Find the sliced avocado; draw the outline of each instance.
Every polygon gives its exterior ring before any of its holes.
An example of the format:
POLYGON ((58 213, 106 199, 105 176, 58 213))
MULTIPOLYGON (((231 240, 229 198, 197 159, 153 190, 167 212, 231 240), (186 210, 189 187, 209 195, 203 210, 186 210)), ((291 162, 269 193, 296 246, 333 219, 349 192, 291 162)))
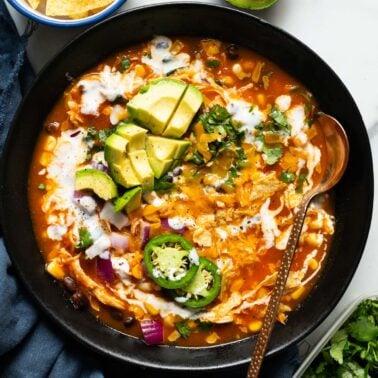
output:
POLYGON ((86 168, 75 172, 75 190, 91 190, 99 197, 106 201, 118 196, 117 186, 109 175, 102 171, 95 169, 90 168, 86 168))
POLYGON ((154 81, 144 88, 133 98, 129 102, 127 106, 130 115, 153 133, 157 135, 161 135, 177 107, 187 87, 186 83, 182 81, 173 79, 161 79, 163 80, 154 81))
POLYGON ((153 190, 154 182, 154 174, 149 163, 146 152, 145 150, 141 150, 137 151, 129 152, 129 156, 134 172, 140 183, 144 192, 147 192, 153 190))
POLYGON ((187 89, 184 95, 172 117, 162 135, 168 137, 178 138, 185 134, 190 124, 201 105, 203 100, 202 94, 196 87, 192 85, 188 85, 187 89))
POLYGON ((128 214, 137 209, 141 206, 141 203, 142 191, 141 187, 136 187, 127 191, 120 197, 115 200, 114 207, 115 212, 118 212, 122 210, 126 207, 126 210, 128 214))
POLYGON ((147 130, 131 123, 122 123, 117 127, 116 134, 124 138, 128 141, 127 147, 127 151, 130 152, 145 149, 145 141, 147 130))
POLYGON ((136 175, 132 166, 130 159, 126 157, 117 163, 113 163, 109 165, 111 175, 117 183, 127 188, 137 186, 141 184, 141 182, 136 175))
POLYGON ((116 163, 118 163, 122 160, 126 158, 126 149, 128 144, 128 140, 116 134, 112 134, 107 138, 105 142, 104 153, 105 159, 109 165, 116 163))
POLYGON ((159 178, 169 171, 172 165, 173 161, 181 158, 187 149, 190 145, 190 141, 182 141, 160 137, 152 136, 148 136, 146 140, 146 150, 150 164, 156 178, 159 178))

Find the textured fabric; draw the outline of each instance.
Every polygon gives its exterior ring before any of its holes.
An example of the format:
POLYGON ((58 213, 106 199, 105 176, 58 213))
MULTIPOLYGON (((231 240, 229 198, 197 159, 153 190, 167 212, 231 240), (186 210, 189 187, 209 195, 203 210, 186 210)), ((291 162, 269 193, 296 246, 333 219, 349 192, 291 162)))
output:
MULTIPOLYGON (((12 378, 37 378, 44 377, 59 378, 63 377, 98 378, 105 376, 118 377, 132 376, 157 378, 178 377, 178 373, 163 371, 153 371, 121 363, 98 356, 69 338, 39 312, 31 301, 14 275, 11 264, 3 243, 0 236, 0 376, 12 378), (101 369, 97 366, 101 362, 101 369)), ((25 48, 28 36, 19 37, 5 6, 4 0, 0 0, 0 153, 1 153, 12 118, 21 99, 33 80, 33 73, 29 64, 25 58, 25 48)), ((266 361, 263 372, 261 377, 278 378, 291 377, 294 370, 298 363, 296 349, 292 349, 281 356, 266 361)), ((245 366, 221 372, 208 372, 204 374, 189 372, 180 372, 180 377, 206 376, 208 378, 244 377, 248 367, 245 366)))

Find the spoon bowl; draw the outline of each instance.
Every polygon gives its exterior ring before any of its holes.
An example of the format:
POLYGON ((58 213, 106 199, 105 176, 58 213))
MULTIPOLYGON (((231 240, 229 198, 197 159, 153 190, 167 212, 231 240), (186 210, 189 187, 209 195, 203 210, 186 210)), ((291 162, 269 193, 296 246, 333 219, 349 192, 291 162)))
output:
POLYGON ((305 194, 302 201, 297 208, 294 218, 293 225, 277 276, 275 285, 272 291, 262 326, 255 346, 252 353, 251 362, 247 374, 247 378, 257 378, 261 367, 262 363, 276 319, 281 299, 285 289, 287 280, 292 262, 302 230, 308 206, 311 201, 316 195, 326 192, 338 183, 343 175, 347 166, 349 157, 349 143, 345 131, 340 123, 333 117, 324 113, 320 112, 317 115, 317 120, 322 128, 325 138, 327 158, 327 163, 322 173, 321 179, 317 185, 305 194))

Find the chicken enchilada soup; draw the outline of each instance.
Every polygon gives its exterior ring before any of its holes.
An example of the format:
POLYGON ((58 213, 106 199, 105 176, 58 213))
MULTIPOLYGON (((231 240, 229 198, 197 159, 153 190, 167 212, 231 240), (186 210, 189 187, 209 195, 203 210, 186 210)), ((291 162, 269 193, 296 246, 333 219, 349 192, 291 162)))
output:
MULTIPOLYGON (((311 94, 298 82, 266 59, 242 47, 210 39, 188 38, 169 38, 158 35, 150 41, 123 51, 109 58, 72 82, 46 119, 32 161, 29 183, 30 204, 36 237, 46 262, 46 271, 62 282, 75 308, 88 308, 103 322, 124 333, 142 338, 148 344, 166 343, 178 345, 197 346, 232 341, 259 331, 281 259, 290 233, 296 208, 305 194, 318 182, 327 159, 322 131, 316 120, 317 105, 311 94)), ((277 321, 283 324, 314 284, 324 261, 334 228, 330 199, 326 195, 310 206, 282 301, 277 321)))

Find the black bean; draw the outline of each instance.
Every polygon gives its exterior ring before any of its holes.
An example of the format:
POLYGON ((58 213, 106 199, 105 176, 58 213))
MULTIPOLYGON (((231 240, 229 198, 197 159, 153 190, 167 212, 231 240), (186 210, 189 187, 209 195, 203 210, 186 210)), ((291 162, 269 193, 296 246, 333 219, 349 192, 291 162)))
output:
POLYGON ((166 180, 168 183, 172 183, 173 181, 173 175, 171 174, 167 174, 166 179, 166 180))
POLYGON ((123 322, 124 326, 126 327, 130 326, 134 323, 135 319, 133 316, 129 315, 129 316, 124 317, 123 322))
POLYGON ((166 41, 161 41, 157 43, 156 43, 155 47, 158 49, 168 49, 169 47, 169 43, 166 41))
POLYGON ((58 122, 48 122, 50 123, 45 123, 44 127, 47 132, 49 133, 53 133, 57 131, 60 127, 60 123, 58 122))
POLYGON ((176 167, 172 172, 173 176, 179 176, 182 172, 183 171, 181 167, 176 167))
POLYGON ((234 44, 229 44, 226 49, 226 53, 227 57, 231 60, 237 60, 239 57, 238 51, 238 47, 234 44))
POLYGON ((111 308, 109 311, 110 314, 113 319, 117 321, 122 321, 124 319, 124 315, 123 312, 118 309, 114 308, 111 308))
POLYGON ((66 290, 72 293, 76 292, 78 288, 76 283, 74 279, 68 276, 67 276, 63 278, 63 284, 66 290))
POLYGON ((70 299, 73 306, 76 310, 79 310, 84 308, 88 306, 89 302, 87 297, 81 292, 80 291, 76 291, 71 297, 70 299))

